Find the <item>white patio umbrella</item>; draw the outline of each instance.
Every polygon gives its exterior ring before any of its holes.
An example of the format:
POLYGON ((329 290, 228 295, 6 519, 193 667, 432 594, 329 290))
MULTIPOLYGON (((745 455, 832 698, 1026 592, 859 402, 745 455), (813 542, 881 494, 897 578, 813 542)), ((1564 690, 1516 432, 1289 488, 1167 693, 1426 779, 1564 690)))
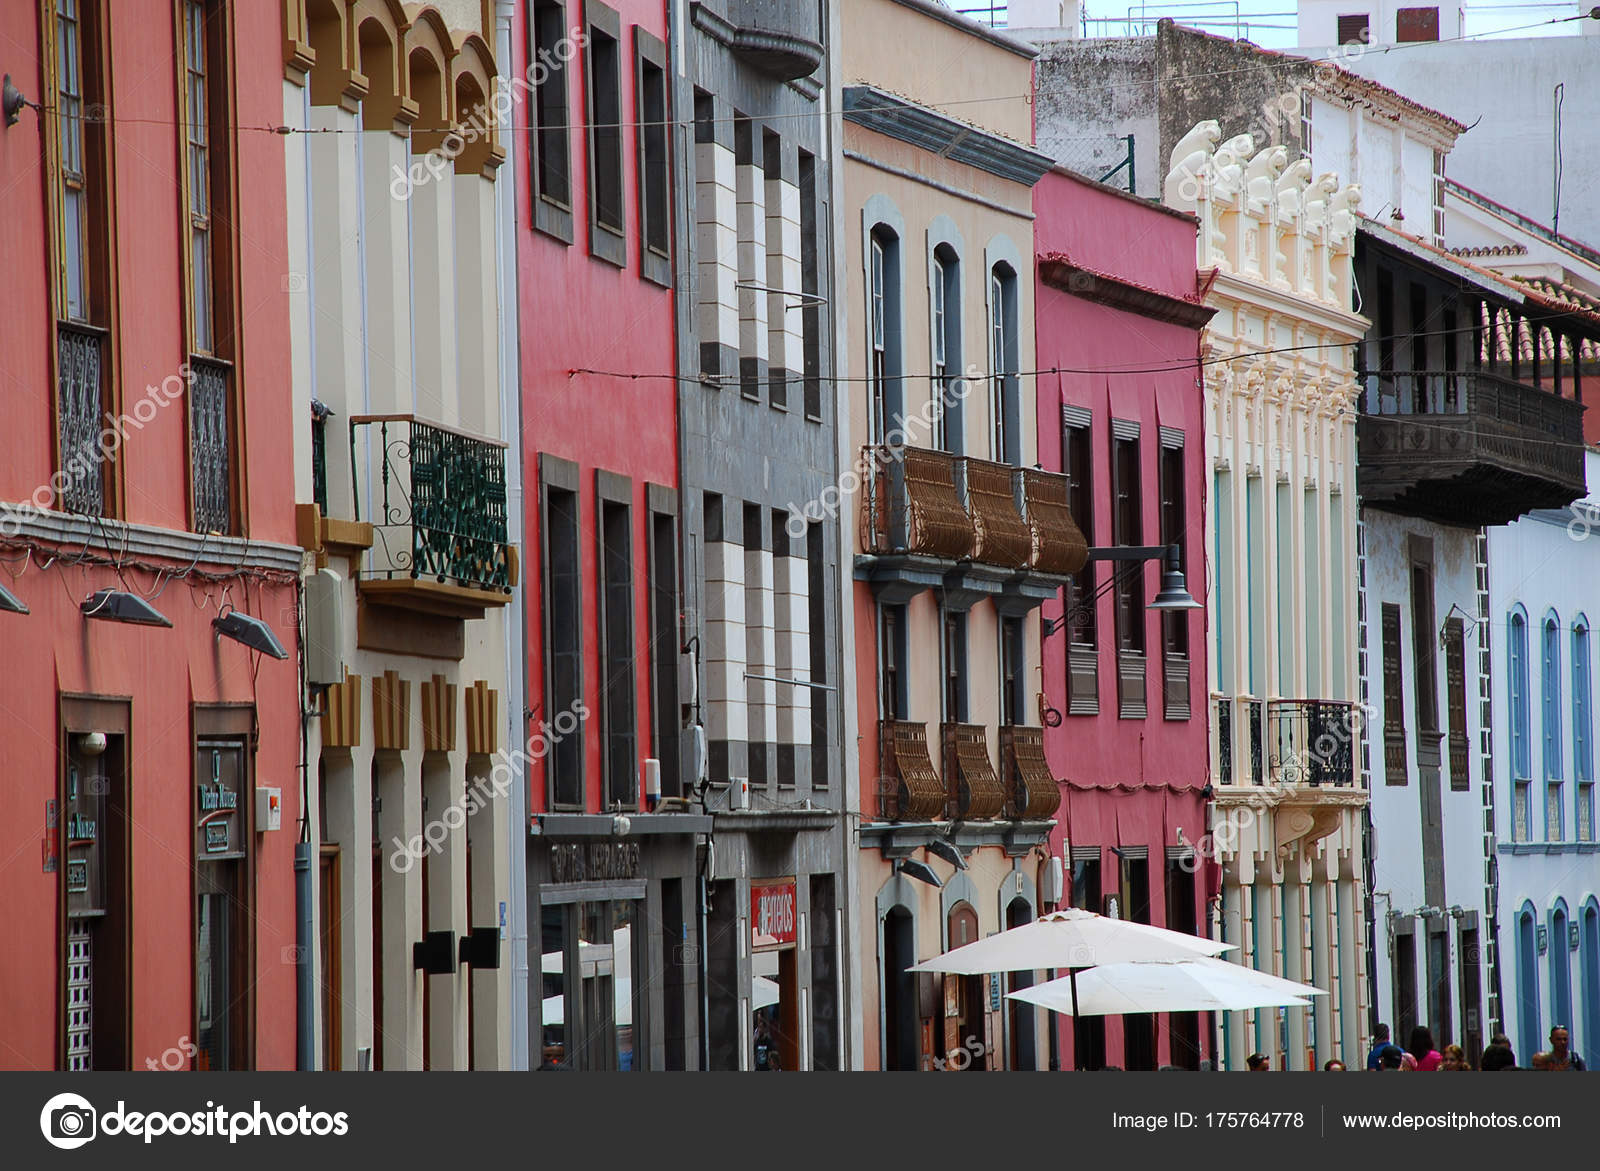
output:
POLYGON ((1103 965, 1212 956, 1232 950, 1234 946, 1171 930, 1107 917, 1084 910, 1069 907, 914 965, 908 970, 969 975, 1047 969, 1067 969, 1068 993, 1075 989, 1079 971, 1103 965))
POLYGON ((1241 1010, 1268 1007, 1309 1006, 1308 996, 1325 995, 1325 991, 1214 957, 1194 956, 1186 959, 1114 963, 1093 967, 1075 975, 1008 993, 1008 997, 1074 1017, 1140 1013, 1241 1010))

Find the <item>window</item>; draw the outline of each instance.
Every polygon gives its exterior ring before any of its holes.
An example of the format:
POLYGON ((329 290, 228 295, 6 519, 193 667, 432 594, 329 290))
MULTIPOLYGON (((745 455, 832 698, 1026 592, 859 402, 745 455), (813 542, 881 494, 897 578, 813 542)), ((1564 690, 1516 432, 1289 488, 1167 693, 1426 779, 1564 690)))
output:
POLYGON ((1002 725, 1017 725, 1025 722, 1027 681, 1026 666, 1026 649, 1023 620, 1016 616, 1003 616, 1000 621, 1000 677, 1001 687, 1000 720, 1002 725))
MULTIPOLYGON (((583 646, 582 641, 583 591, 580 540, 581 524, 577 466, 542 455, 540 459, 544 493, 543 556, 544 587, 545 703, 539 719, 552 724, 564 713, 576 714, 582 695, 583 646)), ((556 739, 545 759, 548 799, 553 808, 580 809, 584 806, 583 737, 575 735, 556 739)))
POLYGON ((879 619, 880 635, 880 670, 881 676, 880 717, 889 720, 900 720, 908 718, 909 710, 908 690, 909 672, 905 605, 881 606, 879 619))
POLYGON ((967 617, 966 613, 946 610, 944 614, 943 662, 944 680, 943 705, 943 723, 964 723, 968 721, 967 638, 967 617))
POLYGON ((1338 15, 1337 20, 1337 40, 1340 45, 1356 44, 1365 45, 1369 40, 1369 31, 1370 17, 1368 13, 1349 15, 1338 15))
POLYGON ((1544 621, 1541 660, 1541 696, 1543 772, 1546 783, 1546 841, 1561 841, 1564 837, 1562 767, 1561 690, 1560 667, 1560 627, 1558 617, 1552 612, 1544 621))
POLYGON ((592 0, 585 0, 588 42, 585 55, 589 175, 590 250, 593 255, 619 265, 625 264, 625 223, 622 134, 620 21, 615 11, 592 0))
POLYGON ((995 264, 991 272, 990 307, 991 351, 991 423, 993 440, 992 457, 997 462, 1021 464, 1021 434, 1019 388, 1018 284, 1016 274, 1007 264, 995 264))
POLYGON ((632 527, 629 480, 597 470, 598 567, 601 589, 599 604, 602 715, 601 736, 607 807, 637 807, 637 730, 636 725, 633 621, 634 609, 632 527))
POLYGON ((1439 730, 1437 658, 1437 629, 1434 622, 1434 587, 1432 565, 1414 561, 1411 568, 1412 588, 1412 626, 1414 661, 1416 716, 1419 736, 1436 737, 1439 730))
POLYGON ((1508 660, 1507 675, 1509 694, 1509 715, 1511 742, 1511 766, 1514 779, 1527 780, 1532 775, 1530 746, 1531 726, 1528 669, 1528 649, 1526 616, 1519 608, 1510 615, 1508 626, 1508 660))
POLYGON ((815 156, 803 149, 798 152, 798 174, 801 244, 802 337, 805 416, 810 420, 822 421, 820 362, 821 305, 818 300, 820 276, 816 171, 815 156))
POLYGON ((1470 787, 1469 764, 1469 740, 1466 721, 1465 653, 1464 624, 1460 617, 1452 617, 1446 621, 1444 634, 1445 648, 1450 786, 1452 791, 1468 791, 1470 787))
POLYGON ((662 797, 678 796, 681 788, 679 733, 681 722, 678 682, 680 636, 678 627, 679 595, 677 560, 676 506, 670 491, 651 484, 650 489, 650 557, 648 565, 648 584, 650 624, 649 668, 651 673, 651 733, 652 755, 660 761, 662 797))
POLYGON ((636 100, 641 274, 655 283, 670 287, 672 283, 671 260, 669 108, 665 49, 663 43, 636 24, 634 31, 636 65, 636 100))
POLYGON ((1412 42, 1430 42, 1439 40, 1439 9, 1435 7, 1398 8, 1396 16, 1396 41, 1401 43, 1412 42))
POLYGON ((1312 159, 1314 94, 1310 87, 1304 87, 1301 92, 1300 115, 1301 155, 1309 161, 1312 159))
POLYGON ((932 352, 933 446, 940 450, 958 454, 964 450, 962 399, 966 388, 963 372, 962 334, 961 275, 959 257, 948 244, 940 244, 934 251, 929 283, 932 306, 932 352))
MULTIPOLYGON (((808 624, 810 664, 810 679, 817 683, 828 683, 827 586, 826 536, 823 522, 815 521, 808 525, 806 549, 808 582, 808 624)), ((812 777, 813 788, 826 789, 829 783, 828 692, 814 690, 810 702, 812 777)))
MULTIPOLYGON (((1069 579, 1064 590, 1065 611, 1074 615, 1066 627, 1068 712, 1075 715, 1098 715, 1098 664, 1096 608, 1091 600, 1095 594, 1095 563, 1089 562, 1069 579)), ((1062 439, 1063 469, 1068 481, 1068 509, 1090 545, 1094 543, 1094 509, 1091 420, 1088 411, 1067 407, 1063 412, 1071 412, 1070 422, 1065 414, 1062 439)))
MULTIPOLYGON (((1445 234, 1445 168, 1446 153, 1436 150, 1433 153, 1432 182, 1432 211, 1434 242, 1437 246, 1443 247, 1445 234)), ((1456 369, 1452 364, 1448 369, 1456 369)))
MULTIPOLYGON (((1159 473, 1161 542, 1162 546, 1179 545, 1180 568, 1186 569, 1186 511, 1184 481, 1184 450, 1182 433, 1162 428, 1159 473)), ((1185 720, 1191 717, 1189 661, 1189 613, 1180 611, 1164 613, 1161 618, 1164 661, 1163 709, 1165 719, 1185 720)))
POLYGON ((765 284, 770 291, 766 293, 767 373, 770 406, 777 410, 788 410, 789 382, 792 366, 787 319, 790 309, 801 307, 792 299, 793 275, 790 269, 793 252, 785 246, 787 180, 784 174, 784 146, 780 134, 765 128, 762 133, 761 176, 763 223, 753 224, 758 244, 765 250, 758 264, 757 282, 765 284))
POLYGON ((872 439, 875 444, 887 443, 892 431, 898 432, 901 396, 900 337, 901 321, 899 240, 892 230, 881 224, 871 231, 869 242, 869 381, 872 439))
MULTIPOLYGON (((1146 711, 1144 684, 1145 630, 1143 600, 1143 564, 1136 562, 1119 562, 1115 564, 1114 606, 1116 639, 1118 651, 1119 715, 1123 718, 1144 718, 1146 711)), ((1112 544, 1124 546, 1142 544, 1142 500, 1140 454, 1137 425, 1115 421, 1112 449, 1112 544)))
POLYGON ((570 114, 568 63, 572 54, 564 3, 560 0, 533 0, 529 17, 529 67, 535 78, 531 143, 531 170, 533 193, 534 227, 570 243, 572 239, 569 124, 570 114))
POLYGON ((56 256, 55 307, 57 321, 57 462, 61 471, 60 508, 96 516, 105 513, 108 480, 98 440, 111 401, 106 327, 111 324, 110 218, 107 197, 109 115, 93 116, 108 110, 104 63, 106 52, 102 0, 55 0, 54 52, 46 54, 56 110, 53 162, 55 173, 56 256))
POLYGON ((1399 605, 1384 602, 1381 613, 1385 771, 1385 782, 1390 785, 1406 785, 1408 778, 1408 766, 1403 694, 1403 673, 1401 641, 1401 619, 1399 605))
POLYGON ((1594 775, 1592 685, 1589 629, 1585 619, 1581 617, 1573 624, 1571 649, 1572 663, 1573 778, 1576 783, 1576 838, 1580 841, 1593 841, 1593 787, 1594 775))

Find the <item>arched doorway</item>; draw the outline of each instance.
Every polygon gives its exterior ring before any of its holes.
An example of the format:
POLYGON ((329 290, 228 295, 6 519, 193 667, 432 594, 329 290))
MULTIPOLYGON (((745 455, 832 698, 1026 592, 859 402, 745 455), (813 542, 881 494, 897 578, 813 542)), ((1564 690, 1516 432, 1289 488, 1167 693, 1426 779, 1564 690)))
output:
MULTIPOLYGON (((1008 1040, 1007 1068, 1016 1071, 1037 1071, 1037 1018, 1039 1010, 1023 1001, 1007 1000, 1008 1040)), ((1026 924, 1034 919, 1033 908, 1027 899, 1019 896, 1011 900, 1006 906, 1006 925, 1008 929, 1026 924)), ((1015 972, 1007 975, 1008 992, 1030 987, 1034 981, 1032 972, 1015 972)))
POLYGON ((883 920, 884 960, 881 974, 885 1044, 882 1064, 885 1069, 895 1071, 913 1071, 920 1068, 919 1013, 917 998, 917 977, 905 970, 916 962, 913 917, 907 908, 897 905, 889 909, 883 920))
MULTIPOLYGON (((988 978, 982 975, 965 976, 945 975, 942 1048, 938 1055, 945 1063, 944 1068, 953 1071, 987 1069, 990 1050, 985 986, 988 978)), ((975 942, 980 938, 978 916, 971 904, 963 901, 952 906, 949 913, 947 951, 975 942)))
POLYGON ((1536 921, 1531 903, 1525 903, 1518 915, 1516 933, 1517 942, 1518 1038, 1517 1048, 1522 1061, 1526 1062, 1541 1044, 1537 959, 1536 921))
POLYGON ((1559 899, 1550 913, 1549 965, 1551 998, 1552 1026, 1559 1024, 1572 1029, 1572 994, 1568 912, 1566 903, 1559 899))
POLYGON ((1584 907, 1582 913, 1582 936, 1580 958, 1580 983, 1583 1005, 1581 1028, 1578 1040, 1591 1053, 1600 1054, 1600 905, 1592 897, 1584 907))

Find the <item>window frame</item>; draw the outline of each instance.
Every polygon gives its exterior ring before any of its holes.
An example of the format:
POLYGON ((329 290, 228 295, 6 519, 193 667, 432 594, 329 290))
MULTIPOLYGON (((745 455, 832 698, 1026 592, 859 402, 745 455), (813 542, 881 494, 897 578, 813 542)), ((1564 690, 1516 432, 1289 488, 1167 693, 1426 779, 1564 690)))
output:
POLYGON ((583 49, 583 67, 589 255, 621 268, 626 268, 628 210, 626 204, 627 178, 624 117, 623 47, 620 14, 597 0, 584 0, 585 42, 583 49), (602 166, 614 162, 618 222, 612 223, 602 218, 601 195, 602 166), (600 77, 602 42, 609 42, 614 79, 600 77), (602 99, 615 113, 615 121, 599 122, 603 114, 602 99))
POLYGON ((635 125, 640 277, 665 288, 672 288, 672 94, 666 45, 640 25, 633 26, 634 53, 635 125), (653 78, 659 79, 661 110, 651 111, 653 78), (652 240, 652 229, 658 212, 662 219, 659 244, 652 240), (659 160, 653 158, 654 148, 659 148, 659 160))
POLYGON ((996 462, 1019 467, 1023 456, 1020 392, 1021 339, 1020 328, 1021 298, 1020 277, 1010 261, 995 260, 989 267, 989 332, 991 383, 991 458, 996 462))
POLYGON ((630 478, 601 469, 595 469, 594 533, 596 545, 597 656, 599 661, 600 736, 603 808, 635 811, 640 807, 637 681, 637 612, 635 516, 630 478), (613 524, 620 524, 620 543, 614 540, 613 524), (619 761, 619 753, 626 749, 627 758, 619 761))
MULTIPOLYGON (((562 714, 554 709, 558 655, 570 655, 574 663, 571 691, 581 703, 585 693, 585 657, 581 634, 585 587, 582 550, 583 504, 578 464, 544 453, 539 454, 539 504, 540 514, 541 610, 543 615, 542 662, 544 685, 541 719, 550 724, 562 714), (574 595, 570 620, 558 615, 554 599, 552 520, 556 492, 571 500, 572 530, 568 544, 573 560, 574 595), (555 649, 559 631, 575 633, 576 651, 555 649)), ((553 811, 583 811, 587 805, 587 784, 586 753, 581 735, 557 741, 544 759, 546 808, 553 811), (570 742, 577 743, 574 762, 576 777, 568 782, 560 775, 566 755, 561 749, 570 742), (576 789, 577 801, 561 800, 562 789, 576 789)))
POLYGON ((1515 781, 1531 781, 1531 706, 1529 694, 1527 619, 1525 611, 1519 605, 1508 616, 1507 696, 1508 714, 1508 731, 1511 742, 1511 770, 1515 781))
POLYGON ((908 609, 906 605, 885 603, 878 606, 879 688, 880 720, 901 721, 909 718, 909 642, 907 633, 908 609))
POLYGON ((529 187, 533 228, 570 246, 574 241, 572 198, 571 93, 570 56, 563 60, 554 47, 570 39, 573 30, 568 13, 568 0, 532 0, 527 9, 527 45, 529 73, 533 73, 541 63, 544 67, 543 78, 535 83, 529 132, 529 187), (564 187, 560 192, 547 191, 547 180, 558 172, 564 187), (549 28, 540 23, 553 15, 557 23, 549 28), (558 33, 553 44, 543 43, 550 32, 558 33), (559 99, 559 103, 547 100, 547 96, 559 99))

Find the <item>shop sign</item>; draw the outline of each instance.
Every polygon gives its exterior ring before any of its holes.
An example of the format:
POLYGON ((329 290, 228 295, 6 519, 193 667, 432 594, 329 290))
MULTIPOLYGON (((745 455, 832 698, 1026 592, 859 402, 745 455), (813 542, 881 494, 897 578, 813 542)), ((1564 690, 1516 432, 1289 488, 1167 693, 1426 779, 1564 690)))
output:
POLYGON ((796 880, 792 878, 775 882, 751 883, 751 920, 752 946, 757 947, 791 943, 796 941, 797 904, 796 899, 796 880))
POLYGON ((639 871, 640 849, 638 842, 591 841, 587 842, 552 841, 550 845, 549 864, 550 882, 557 885, 581 882, 636 879, 639 871))
POLYGON ((198 781, 196 793, 196 856, 215 858, 226 856, 240 856, 245 852, 239 829, 240 775, 242 770, 237 750, 202 746, 200 758, 204 762, 206 754, 210 755, 211 777, 198 781))

